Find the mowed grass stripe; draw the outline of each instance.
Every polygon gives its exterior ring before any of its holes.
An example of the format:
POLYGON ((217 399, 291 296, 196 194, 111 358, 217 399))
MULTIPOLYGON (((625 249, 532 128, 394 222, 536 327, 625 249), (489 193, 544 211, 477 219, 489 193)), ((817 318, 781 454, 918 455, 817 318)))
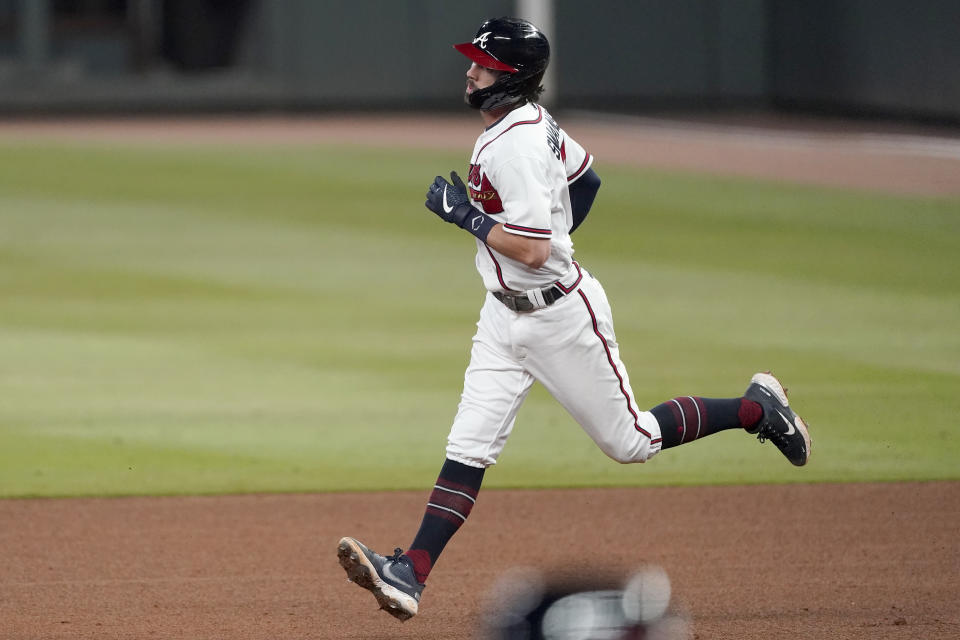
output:
MULTIPOLYGON (((473 240, 423 209, 423 194, 432 177, 466 162, 459 154, 332 147, 193 149, 4 144, 0 157, 0 496, 152 494, 424 488, 439 469, 483 292, 473 266, 473 240)), ((621 466, 607 460, 542 388, 531 394, 500 464, 487 475, 486 486, 572 486, 888 480, 957 478, 960 451, 950 431, 960 372, 960 201, 908 198, 600 166, 604 184, 589 220, 576 235, 579 260, 602 279, 614 306, 618 337, 640 405, 651 406, 676 394, 737 395, 755 370, 772 368, 788 383, 795 405, 812 424, 815 454, 808 469, 794 470, 767 444, 762 446, 743 434, 729 432, 659 456, 644 466, 621 466)))

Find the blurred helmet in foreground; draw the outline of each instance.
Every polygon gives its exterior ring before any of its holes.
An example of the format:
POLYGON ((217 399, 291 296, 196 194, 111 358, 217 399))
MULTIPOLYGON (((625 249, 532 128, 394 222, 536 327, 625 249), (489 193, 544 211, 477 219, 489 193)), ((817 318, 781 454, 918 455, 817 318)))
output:
POLYGON ((651 566, 639 569, 624 581, 598 578, 577 582, 548 578, 534 569, 520 569, 509 572, 499 579, 490 593, 485 637, 491 640, 688 640, 693 637, 691 627, 686 617, 671 609, 671 587, 669 578, 662 568, 651 566))

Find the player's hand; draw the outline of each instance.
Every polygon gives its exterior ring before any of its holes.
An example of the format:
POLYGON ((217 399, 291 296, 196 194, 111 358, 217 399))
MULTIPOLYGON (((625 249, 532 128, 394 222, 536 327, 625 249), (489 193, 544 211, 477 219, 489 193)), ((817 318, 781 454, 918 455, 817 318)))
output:
POLYGON ((427 192, 425 206, 444 220, 463 228, 465 220, 475 209, 470 203, 466 187, 459 175, 455 171, 450 174, 452 183, 440 176, 436 177, 427 192))

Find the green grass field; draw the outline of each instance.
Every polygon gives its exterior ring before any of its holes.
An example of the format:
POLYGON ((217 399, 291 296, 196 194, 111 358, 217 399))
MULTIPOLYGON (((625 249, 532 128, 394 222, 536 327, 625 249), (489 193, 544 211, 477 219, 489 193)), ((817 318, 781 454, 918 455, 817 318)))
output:
MULTIPOLYGON (((473 239, 424 209, 423 194, 434 175, 465 164, 462 154, 322 147, 230 148, 18 144, 0 143, 0 496, 95 495, 425 489, 439 470, 483 291, 473 266, 473 239)), ((676 395, 738 396, 756 370, 772 369, 790 386, 792 402, 811 425, 814 453, 809 467, 795 470, 772 447, 730 431, 658 456, 645 465, 621 466, 607 459, 541 388, 531 394, 500 463, 487 474, 486 487, 523 487, 960 479, 960 449, 955 426, 960 400, 960 200, 897 197, 599 166, 604 184, 588 223, 576 234, 579 261, 603 281, 613 304, 620 346, 640 405, 647 408, 676 395)))

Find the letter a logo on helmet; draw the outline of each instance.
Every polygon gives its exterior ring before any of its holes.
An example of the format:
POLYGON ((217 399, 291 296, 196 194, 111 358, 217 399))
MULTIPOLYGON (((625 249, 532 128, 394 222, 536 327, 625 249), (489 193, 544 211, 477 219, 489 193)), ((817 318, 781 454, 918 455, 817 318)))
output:
POLYGON ((536 102, 542 90, 540 84, 549 61, 550 49, 546 36, 528 21, 510 18, 497 18, 483 22, 472 41, 453 45, 455 49, 482 67, 496 71, 503 72, 492 85, 471 92, 464 97, 473 108, 488 110, 517 103, 536 102))

